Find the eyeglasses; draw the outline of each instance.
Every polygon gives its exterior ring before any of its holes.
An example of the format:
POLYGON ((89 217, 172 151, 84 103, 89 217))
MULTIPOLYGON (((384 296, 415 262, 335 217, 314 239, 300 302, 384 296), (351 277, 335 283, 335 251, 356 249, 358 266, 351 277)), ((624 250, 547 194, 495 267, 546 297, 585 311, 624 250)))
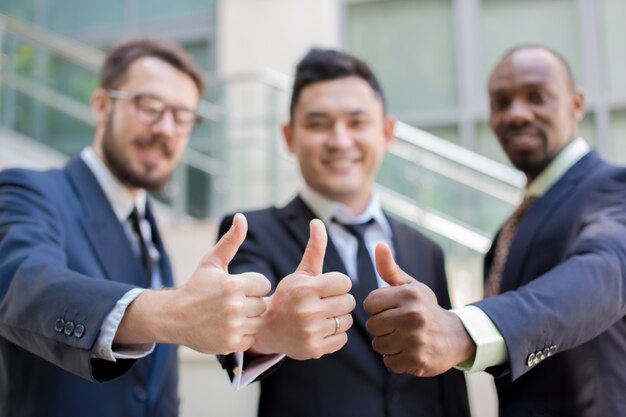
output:
POLYGON ((133 93, 117 90, 106 90, 107 95, 113 99, 128 100, 132 100, 135 110, 136 120, 145 125, 150 126, 158 122, 167 110, 171 110, 174 120, 176 126, 179 131, 188 132, 201 123, 202 119, 196 112, 187 108, 179 107, 168 105, 159 98, 153 95, 144 93, 133 93))

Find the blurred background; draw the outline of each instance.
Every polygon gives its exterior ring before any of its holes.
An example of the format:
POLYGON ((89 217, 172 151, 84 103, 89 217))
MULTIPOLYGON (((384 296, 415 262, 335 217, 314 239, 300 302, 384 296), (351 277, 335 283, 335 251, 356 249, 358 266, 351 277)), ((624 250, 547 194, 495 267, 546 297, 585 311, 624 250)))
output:
MULTIPOLYGON (((445 248, 452 300, 459 306, 481 297, 481 259, 495 232, 519 200, 523 177, 509 166, 487 124, 486 77, 499 56, 518 43, 540 43, 556 49, 571 63, 575 77, 589 99, 581 134, 609 161, 626 163, 626 29, 626 3, 622 0, 181 0, 0 0, 0 166, 58 166, 92 142, 93 126, 88 99, 97 85, 98 68, 108 47, 126 38, 148 36, 180 42, 206 71, 210 87, 200 109, 205 122, 195 132, 183 163, 169 187, 158 197, 161 222, 179 282, 189 276, 202 255, 214 243, 216 223, 225 212, 285 203, 301 185, 294 160, 287 154, 280 135, 280 124, 286 120, 292 68, 311 46, 342 48, 368 61, 382 82, 391 113, 398 117, 397 139, 377 179, 385 209, 431 236, 445 248)), ((259 389, 254 385, 236 393, 213 358, 182 349, 182 417, 213 415, 254 417, 259 389)), ((474 416, 495 416, 495 400, 489 375, 477 373, 469 379, 474 416)))

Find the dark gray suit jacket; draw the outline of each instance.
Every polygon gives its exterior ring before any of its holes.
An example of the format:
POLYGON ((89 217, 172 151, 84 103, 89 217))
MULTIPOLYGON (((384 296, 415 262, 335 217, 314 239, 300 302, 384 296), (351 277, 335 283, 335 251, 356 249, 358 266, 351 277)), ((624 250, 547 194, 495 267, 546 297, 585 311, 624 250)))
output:
MULTIPOLYGON (((477 303, 490 317, 503 335, 509 352, 510 365, 490 370, 496 374, 501 416, 570 416, 583 417, 626 416, 626 248, 626 170, 607 165, 594 151, 577 163, 531 207, 522 219, 503 274, 503 294, 477 303)), ((489 269, 493 254, 492 250, 486 258, 485 267, 489 269)))
MULTIPOLYGON (((259 417, 285 417, 289 416, 308 417, 378 417, 383 416, 404 417, 435 416, 458 417, 469 415, 464 376, 456 370, 435 378, 420 378, 390 373, 383 364, 382 359, 371 347, 371 338, 365 329, 366 317, 356 312, 354 325, 348 332, 348 343, 337 353, 324 356, 318 360, 296 361, 288 358, 283 361, 261 381, 261 395, 259 407, 259 417)), ((250 227, 246 240, 229 266, 230 273, 257 271, 272 280, 274 289, 280 279, 294 272, 303 254, 309 236, 309 222, 314 216, 301 199, 297 197, 284 208, 273 208, 245 213, 250 227)), ((390 218, 397 261, 405 271, 431 287, 442 305, 448 309, 450 303, 446 282, 442 251, 437 245, 416 231, 390 218)), ((346 273, 345 267, 330 239, 324 262, 324 272, 337 271, 346 273)), ((226 232, 232 222, 232 215, 223 220, 220 229, 220 236, 226 232)), ((230 364, 227 357, 224 364, 230 372, 230 364)))
MULTIPOLYGON (((162 344, 148 357, 138 360, 119 360, 115 363, 91 358, 91 353, 104 318, 122 296, 132 288, 145 285, 145 277, 139 259, 134 255, 129 241, 96 179, 81 159, 74 159, 62 170, 39 172, 27 170, 8 170, 0 173, 0 416, 50 417, 121 416, 177 416, 178 409, 176 349, 162 344)), ((149 209, 146 216, 154 227, 154 242, 162 255, 160 269, 165 285, 173 285, 171 267, 149 209)))

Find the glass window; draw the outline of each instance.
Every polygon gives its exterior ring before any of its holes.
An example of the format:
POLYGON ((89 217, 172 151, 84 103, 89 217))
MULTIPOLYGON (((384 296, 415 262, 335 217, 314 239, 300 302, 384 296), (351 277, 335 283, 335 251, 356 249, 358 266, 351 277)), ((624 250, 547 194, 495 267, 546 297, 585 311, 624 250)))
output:
POLYGON ((135 0, 136 4, 135 13, 137 21, 141 22, 159 19, 170 19, 196 15, 196 14, 210 12, 214 11, 216 7, 216 0, 177 0, 174 5, 171 0, 135 0))
POLYGON ((626 65, 626 53, 624 39, 626 39, 626 26, 624 26, 624 18, 626 15, 626 2, 623 0, 604 0, 603 6, 603 17, 606 40, 606 51, 608 70, 608 86, 611 97, 626 97, 626 65))
POLYGON ((214 43, 204 39, 191 42, 187 42, 183 44, 184 48, 205 71, 213 71, 215 68, 215 64, 214 43))
POLYGON ((48 2, 46 27, 54 31, 65 34, 71 34, 89 29, 119 28, 123 26, 123 20, 125 13, 125 0, 119 0, 96 1, 76 0, 65 0, 63 1, 48 2))
POLYGON ((563 55, 569 62, 576 78, 580 82, 585 81, 580 78, 578 27, 577 23, 576 2, 572 0, 528 0, 522 1, 500 0, 483 0, 479 20, 479 72, 481 79, 476 83, 477 92, 476 97, 482 98, 480 104, 486 103, 486 92, 484 86, 493 67, 504 52, 514 46, 520 44, 536 43, 553 48, 563 55))
POLYGON ((454 48, 454 26, 451 0, 394 0, 355 3, 348 6, 347 38, 348 47, 351 51, 368 62, 379 77, 387 96, 390 111, 393 113, 454 108, 457 104, 456 62, 454 48))
POLYGON ((12 18, 24 21, 28 21, 33 22, 35 18, 35 0, 2 0, 0 3, 0 12, 12 18))

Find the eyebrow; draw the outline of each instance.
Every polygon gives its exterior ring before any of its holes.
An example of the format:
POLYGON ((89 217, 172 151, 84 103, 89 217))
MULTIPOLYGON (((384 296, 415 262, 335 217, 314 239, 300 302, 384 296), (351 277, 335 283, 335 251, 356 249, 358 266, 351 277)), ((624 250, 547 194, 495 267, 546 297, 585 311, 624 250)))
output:
MULTIPOLYGON (((525 89, 532 88, 541 88, 545 87, 549 84, 545 82, 527 82, 529 83, 525 83, 520 87, 525 89)), ((505 94, 507 92, 511 90, 511 88, 503 87, 499 87, 495 89, 489 89, 488 93, 491 95, 505 94)))
MULTIPOLYGON (((311 111, 305 114, 305 118, 309 119, 312 118, 323 118, 330 117, 329 113, 322 111, 311 111)), ((357 109, 347 112, 347 114, 351 116, 365 115, 368 113, 363 109, 357 109)))

